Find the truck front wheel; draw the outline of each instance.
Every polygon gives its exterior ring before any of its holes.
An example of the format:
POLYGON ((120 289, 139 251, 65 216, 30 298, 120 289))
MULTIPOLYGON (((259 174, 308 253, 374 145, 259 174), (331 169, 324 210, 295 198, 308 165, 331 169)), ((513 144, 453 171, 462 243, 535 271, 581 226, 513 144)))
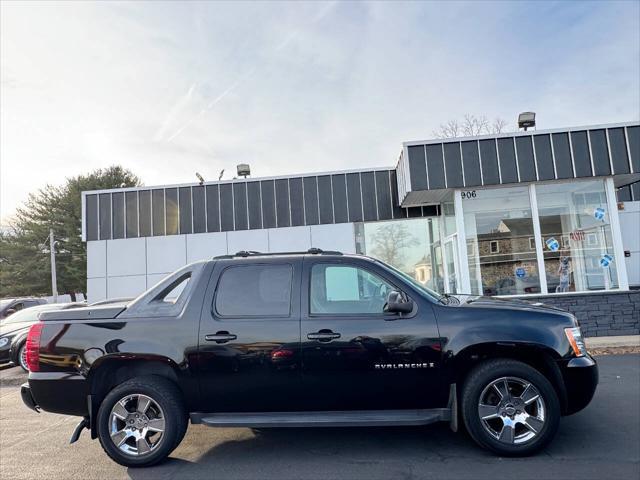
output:
POLYGON ((467 430, 476 442, 498 454, 506 456, 522 456, 532 454, 547 445, 553 438, 558 428, 560 415, 560 405, 557 394, 549 381, 538 371, 525 363, 508 359, 496 359, 484 362, 470 372, 464 384, 461 401, 463 417, 467 430))
POLYGON ((145 376, 131 379, 117 386, 106 396, 99 409, 97 417, 97 425, 99 440, 107 455, 119 464, 129 467, 143 467, 155 464, 163 460, 178 446, 187 428, 187 419, 180 391, 173 383, 159 376, 145 376))

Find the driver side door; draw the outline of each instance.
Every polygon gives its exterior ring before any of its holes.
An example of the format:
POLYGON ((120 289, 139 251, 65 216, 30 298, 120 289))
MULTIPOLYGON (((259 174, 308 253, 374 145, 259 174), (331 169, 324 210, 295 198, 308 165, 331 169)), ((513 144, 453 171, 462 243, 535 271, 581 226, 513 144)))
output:
POLYGON ((440 343, 433 311, 429 305, 417 304, 411 314, 400 315, 383 311, 388 293, 393 290, 404 290, 399 280, 373 264, 353 258, 341 260, 326 260, 316 257, 306 257, 304 261, 301 306, 301 332, 303 383, 306 404, 313 410, 374 410, 435 407, 439 402, 439 387, 440 343))

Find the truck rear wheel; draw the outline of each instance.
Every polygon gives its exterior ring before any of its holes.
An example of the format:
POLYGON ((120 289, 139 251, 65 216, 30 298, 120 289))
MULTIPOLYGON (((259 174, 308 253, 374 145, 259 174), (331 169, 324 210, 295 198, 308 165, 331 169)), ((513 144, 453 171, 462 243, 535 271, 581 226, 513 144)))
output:
POLYGON ((178 445, 184 436, 187 428, 187 418, 180 392, 173 383, 159 376, 144 376, 129 380, 115 387, 105 398, 100 407, 97 418, 98 437, 103 448, 109 457, 120 464, 129 467, 143 467, 155 464, 165 459, 178 445))
POLYGON ((541 449, 553 439, 558 428, 560 415, 560 405, 557 394, 549 381, 539 372, 525 363, 508 359, 497 359, 485 362, 471 371, 464 384, 461 401, 463 418, 468 432, 478 444, 498 454, 506 456, 522 456, 529 455, 541 449))

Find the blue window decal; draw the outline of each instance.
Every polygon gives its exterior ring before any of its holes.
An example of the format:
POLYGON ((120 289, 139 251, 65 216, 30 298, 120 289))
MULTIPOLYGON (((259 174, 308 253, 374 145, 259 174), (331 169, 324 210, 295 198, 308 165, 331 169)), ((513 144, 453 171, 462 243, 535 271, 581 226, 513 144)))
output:
POLYGON ((609 254, 604 254, 601 259, 600 262, 601 267, 606 268, 608 268, 612 262, 613 260, 613 256, 609 254))
POLYGON ((593 214, 596 219, 602 221, 604 221, 605 215, 605 209, 601 207, 596 207, 593 214))
POLYGON ((553 237, 549 238, 545 242, 550 251, 558 251, 560 246, 558 241, 553 237))

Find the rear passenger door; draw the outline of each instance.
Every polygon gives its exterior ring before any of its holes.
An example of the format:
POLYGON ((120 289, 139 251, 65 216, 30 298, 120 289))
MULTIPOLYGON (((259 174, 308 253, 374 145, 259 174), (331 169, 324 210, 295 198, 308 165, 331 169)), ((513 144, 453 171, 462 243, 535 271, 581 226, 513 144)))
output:
POLYGON ((264 257, 260 259, 243 259, 221 260, 216 263, 205 298, 200 325, 198 367, 203 404, 207 412, 244 412, 296 410, 299 406, 300 384, 300 300, 301 260, 264 257))

